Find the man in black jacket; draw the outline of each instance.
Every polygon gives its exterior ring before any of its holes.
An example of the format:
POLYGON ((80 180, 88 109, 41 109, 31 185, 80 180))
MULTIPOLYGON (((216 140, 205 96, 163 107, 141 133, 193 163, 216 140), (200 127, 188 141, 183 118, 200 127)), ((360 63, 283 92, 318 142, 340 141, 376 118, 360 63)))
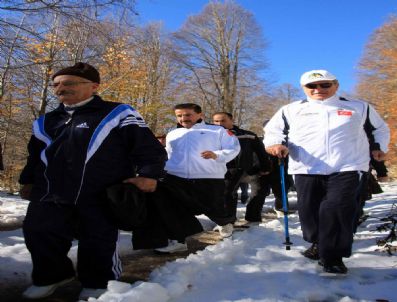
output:
POLYGON ((25 298, 36 299, 51 295, 57 287, 73 280, 75 273, 72 262, 67 255, 77 231, 77 236, 79 241, 77 270, 78 278, 83 287, 79 298, 97 297, 105 291, 108 281, 118 279, 121 274, 121 266, 116 247, 118 231, 113 218, 109 213, 105 188, 117 183, 126 182, 132 183, 144 192, 153 192, 156 188, 158 178, 162 176, 166 157, 164 149, 154 136, 139 113, 129 105, 104 101, 96 94, 100 81, 100 75, 94 67, 85 63, 78 63, 57 72, 52 76, 54 91, 61 104, 55 109, 38 118, 33 125, 33 133, 28 146, 29 155, 27 163, 20 176, 21 197, 31 201, 29 205, 23 227, 26 245, 31 254, 33 265, 32 280, 34 284, 23 293, 25 298))
POLYGON ((248 181, 251 185, 251 197, 247 205, 245 220, 252 222, 261 222, 261 213, 265 198, 269 193, 270 188, 266 178, 263 176, 268 175, 271 169, 269 158, 266 152, 263 144, 256 134, 250 131, 242 129, 233 124, 233 115, 227 112, 215 112, 212 117, 214 124, 222 126, 232 132, 238 138, 241 148, 239 155, 234 160, 230 161, 227 165, 228 170, 225 176, 225 191, 224 202, 229 214, 236 218, 238 196, 237 195, 238 186, 243 179, 248 181))

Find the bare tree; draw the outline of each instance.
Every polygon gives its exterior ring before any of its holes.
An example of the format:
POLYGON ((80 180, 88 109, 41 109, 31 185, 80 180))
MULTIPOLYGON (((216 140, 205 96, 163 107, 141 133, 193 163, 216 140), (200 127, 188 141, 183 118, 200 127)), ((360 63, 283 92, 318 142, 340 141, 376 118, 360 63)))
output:
POLYGON ((0 14, 7 17, 0 19, 0 28, 5 27, 13 27, 21 29, 31 33, 35 33, 34 32, 18 23, 13 22, 15 16, 20 14, 35 15, 43 13, 50 14, 56 13, 54 14, 62 15, 70 19, 85 19, 94 18, 94 19, 100 15, 104 9, 111 7, 121 7, 134 13, 135 13, 135 0, 44 0, 2 0, 0 3, 0 14), (92 14, 87 14, 88 9, 92 14))
POLYGON ((183 67, 186 73, 186 77, 200 93, 198 99, 203 101, 203 105, 212 109, 234 112, 239 101, 246 102, 247 90, 259 87, 258 75, 265 67, 264 53, 265 45, 261 30, 255 21, 253 15, 233 1, 215 1, 209 3, 200 14, 189 17, 181 29, 174 34, 175 51, 174 56, 175 61, 183 67))
POLYGON ((163 125, 162 120, 167 111, 167 101, 171 79, 174 70, 171 65, 170 58, 170 51, 171 47, 170 43, 161 29, 161 24, 148 24, 142 31, 138 41, 141 50, 138 57, 142 59, 146 68, 145 73, 147 75, 145 97, 145 102, 143 110, 143 113, 151 129, 156 132, 163 125))
POLYGON ((302 90, 289 83, 285 83, 281 85, 277 87, 276 87, 273 93, 273 98, 276 106, 279 107, 290 103, 297 100, 302 97, 302 90))
MULTIPOLYGON (((26 143, 30 136, 32 120, 55 106, 57 102, 49 90, 50 77, 55 70, 80 60, 97 62, 101 60, 104 37, 107 33, 102 24, 106 23, 103 19, 105 8, 116 5, 123 5, 122 9, 133 9, 134 0, 87 0, 77 1, 73 0, 57 1, 48 0, 44 1, 4 0, 0 2, 0 121, 0 143, 4 144, 3 152, 6 169, 2 175, 3 184, 11 188, 15 183, 26 156, 26 143)), ((124 17, 116 16, 121 20, 128 14, 122 11, 124 17)), ((109 35, 107 41, 112 41, 109 35)))

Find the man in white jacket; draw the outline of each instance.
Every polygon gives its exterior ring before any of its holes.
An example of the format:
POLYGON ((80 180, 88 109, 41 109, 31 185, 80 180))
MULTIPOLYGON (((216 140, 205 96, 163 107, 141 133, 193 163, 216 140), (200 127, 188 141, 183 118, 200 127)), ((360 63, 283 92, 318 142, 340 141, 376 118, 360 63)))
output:
POLYGON ((311 70, 301 76, 300 82, 307 99, 284 106, 274 115, 265 128, 266 135, 264 141, 268 153, 281 158, 289 154, 289 173, 294 175, 298 198, 299 216, 304 240, 313 243, 311 247, 302 253, 305 257, 319 261, 325 273, 346 274, 347 269, 341 258, 351 256, 354 224, 358 206, 357 197, 361 173, 369 170, 370 152, 376 160, 383 160, 387 151, 390 136, 388 127, 372 106, 365 102, 347 100, 336 95, 339 85, 337 78, 326 70, 311 70))
MULTIPOLYGON (((194 215, 204 214, 220 226, 219 230, 222 237, 227 237, 232 234, 234 217, 228 216, 223 204, 224 178, 227 169, 225 164, 239 154, 240 148, 238 140, 232 132, 226 130, 221 126, 206 124, 203 119, 200 105, 185 102, 174 107, 178 128, 168 133, 166 140, 166 150, 168 154, 168 159, 165 169, 167 173, 164 182, 180 189, 181 195, 186 196, 185 201, 186 205, 194 215)), ((159 252, 166 252, 170 253, 186 249, 184 242, 171 241, 167 247, 155 249, 159 252)))

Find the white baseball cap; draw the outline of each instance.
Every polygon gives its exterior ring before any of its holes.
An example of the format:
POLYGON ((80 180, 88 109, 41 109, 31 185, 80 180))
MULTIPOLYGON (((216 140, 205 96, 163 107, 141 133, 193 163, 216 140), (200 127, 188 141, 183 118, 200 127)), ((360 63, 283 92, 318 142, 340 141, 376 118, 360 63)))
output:
POLYGON ((300 84, 303 86, 310 83, 321 81, 333 81, 338 79, 332 74, 326 70, 312 70, 307 72, 303 73, 300 79, 300 84))

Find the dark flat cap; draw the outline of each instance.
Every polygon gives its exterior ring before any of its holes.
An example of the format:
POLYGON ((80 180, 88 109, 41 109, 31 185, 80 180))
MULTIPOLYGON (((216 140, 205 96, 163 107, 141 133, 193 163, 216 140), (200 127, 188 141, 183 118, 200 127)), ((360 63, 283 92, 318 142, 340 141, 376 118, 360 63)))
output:
POLYGON ((92 66, 86 63, 80 62, 79 62, 75 64, 75 65, 64 68, 52 75, 52 79, 53 81, 56 76, 65 75, 72 75, 81 77, 96 83, 100 83, 100 76, 98 70, 92 66))

